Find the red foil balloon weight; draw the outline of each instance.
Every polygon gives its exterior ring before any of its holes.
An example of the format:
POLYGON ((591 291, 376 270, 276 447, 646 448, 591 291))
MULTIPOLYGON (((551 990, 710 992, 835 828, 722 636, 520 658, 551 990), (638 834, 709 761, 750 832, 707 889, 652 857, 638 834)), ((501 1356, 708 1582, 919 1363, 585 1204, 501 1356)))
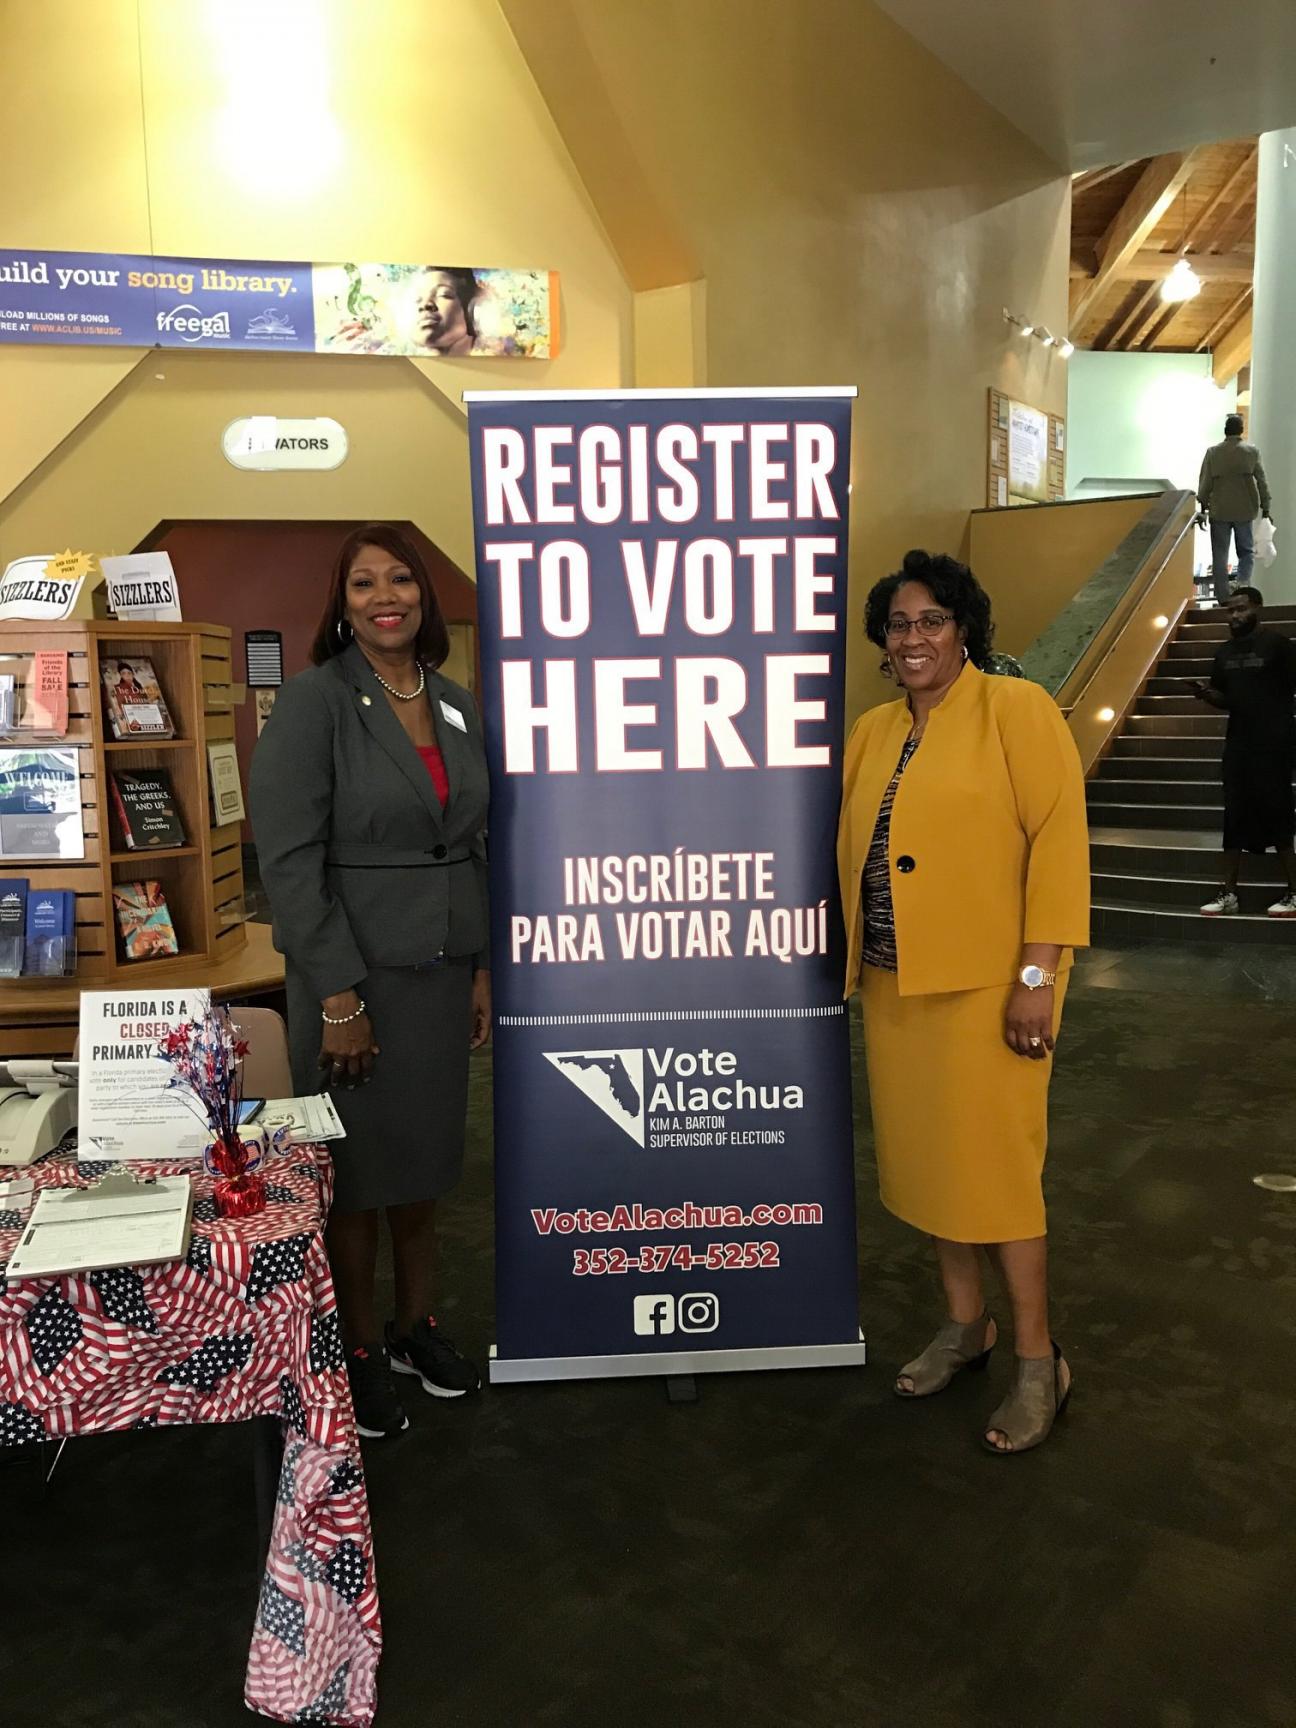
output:
POLYGON ((216 1140, 208 1148, 204 1158, 205 1167, 216 1178, 213 1188, 213 1196, 219 1216, 229 1218, 249 1217, 258 1213, 266 1206, 265 1181, 255 1168, 260 1161, 260 1149, 249 1145, 238 1138, 216 1140))

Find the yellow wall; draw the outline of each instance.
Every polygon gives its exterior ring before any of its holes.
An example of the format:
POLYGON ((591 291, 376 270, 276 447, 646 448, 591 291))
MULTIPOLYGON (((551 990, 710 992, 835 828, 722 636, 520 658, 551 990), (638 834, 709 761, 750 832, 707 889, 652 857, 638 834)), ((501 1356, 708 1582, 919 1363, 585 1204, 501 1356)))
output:
MULTIPOLYGON (((860 618, 866 584, 895 567, 908 547, 957 551, 969 511, 984 502, 986 386, 993 385, 1051 412, 1065 413, 1065 361, 1004 325, 1005 306, 1058 330, 1066 328, 1070 184, 1049 160, 867 0, 798 0, 797 5, 755 5, 745 0, 501 0, 597 206, 638 290, 662 285, 673 258, 687 259, 706 280, 706 372, 709 385, 856 384, 851 618, 860 618), (654 196, 643 208, 624 189, 630 160, 654 196), (591 124, 592 113, 615 114, 615 130, 591 124)), ((871 672, 877 655, 857 636, 849 674, 852 708, 887 692, 871 672)))
MULTIPOLYGON (((751 0, 461 0, 454 7, 390 0, 138 0, 91 7, 82 0, 0 0, 0 148, 24 169, 0 184, 0 238, 10 246, 312 259, 347 256, 554 267, 562 276, 564 351, 553 363, 419 362, 168 354, 45 353, 0 349, 0 399, 31 405, 0 419, 0 558, 76 543, 127 545, 163 516, 409 516, 471 569, 468 498, 458 394, 464 387, 583 387, 695 381, 718 385, 856 383, 851 617, 859 618, 865 588, 914 545, 956 550, 984 489, 987 385, 1057 413, 1065 409, 1065 362, 1004 325, 1004 306, 1061 329, 1066 319, 1069 186, 1047 159, 867 0, 811 0, 753 11, 751 0), (256 476, 227 467, 217 444, 225 420, 246 412, 334 415, 350 432, 353 456, 329 475, 256 476)), ((885 693, 858 633, 849 671, 852 708, 885 693)))
POLYGON ((468 570, 472 568, 465 434, 445 417, 464 388, 565 388, 629 383, 633 364, 633 295, 495 0, 436 7, 402 0, 139 0, 117 0, 95 7, 78 0, 0 0, 0 152, 17 171, 0 181, 0 243, 17 247, 280 259, 359 258, 548 267, 561 273, 564 350, 552 363, 330 359, 120 351, 0 349, 0 399, 24 410, 0 416, 0 559, 79 542, 97 550, 126 545, 160 518, 182 516, 412 517, 468 570), (220 432, 229 419, 248 412, 333 415, 348 429, 353 455, 334 473, 263 476, 238 473, 220 456, 220 432))
POLYGON ((975 512, 970 521, 969 563, 992 598, 997 626, 996 648, 1019 656, 1059 613, 1146 512, 1152 500, 1143 496, 975 512))

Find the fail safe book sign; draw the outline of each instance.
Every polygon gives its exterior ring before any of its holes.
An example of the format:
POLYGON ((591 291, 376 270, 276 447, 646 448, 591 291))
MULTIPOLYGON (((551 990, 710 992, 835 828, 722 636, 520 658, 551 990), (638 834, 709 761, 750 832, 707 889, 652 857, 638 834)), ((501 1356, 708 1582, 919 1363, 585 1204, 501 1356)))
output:
POLYGON ((494 1379, 859 1362, 849 1064, 834 850, 843 729, 850 390, 469 394, 485 724, 491 766, 498 1338, 494 1379))

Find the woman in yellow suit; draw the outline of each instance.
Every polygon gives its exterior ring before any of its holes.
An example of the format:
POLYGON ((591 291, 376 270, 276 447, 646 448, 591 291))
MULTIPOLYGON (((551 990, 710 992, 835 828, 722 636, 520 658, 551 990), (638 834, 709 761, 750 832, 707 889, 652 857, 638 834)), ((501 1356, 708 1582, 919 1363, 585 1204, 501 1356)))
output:
POLYGON ((881 648, 906 698, 865 713, 851 734, 846 753, 838 861, 848 935, 847 993, 862 992, 868 1069, 882 1201, 894 1214, 934 1237, 946 1302, 947 1322, 895 1381, 898 1395, 921 1398, 942 1390, 960 1368, 985 1366, 997 1335, 984 1298, 981 1249, 994 1261, 1012 1310, 1016 1361, 1012 1390, 989 1419, 982 1442, 995 1453, 1022 1452, 1044 1441, 1070 1393, 1070 1370, 1049 1332, 1043 1175, 1052 1056, 1074 947, 1088 942, 1089 867, 1083 778, 1078 754, 1059 710, 1043 689, 1025 680, 985 675, 993 631, 989 599, 968 569, 949 557, 910 552, 901 571, 876 585, 867 602, 866 633, 881 648))

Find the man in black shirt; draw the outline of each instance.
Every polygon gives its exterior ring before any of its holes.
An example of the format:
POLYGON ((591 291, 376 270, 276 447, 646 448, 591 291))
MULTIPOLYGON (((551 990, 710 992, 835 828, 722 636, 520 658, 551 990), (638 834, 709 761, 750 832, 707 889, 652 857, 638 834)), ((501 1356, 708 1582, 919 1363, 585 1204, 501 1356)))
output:
POLYGON ((1296 642, 1260 623, 1263 596, 1253 586, 1236 589, 1224 607, 1231 636, 1217 652, 1209 681, 1198 681, 1195 691, 1199 698, 1229 714, 1223 761, 1224 809, 1224 883, 1219 894, 1200 909, 1207 916, 1231 915, 1239 911, 1237 891, 1242 853, 1277 849, 1287 876, 1288 892, 1268 909, 1272 917, 1296 918, 1296 804, 1293 797, 1293 773, 1296 768, 1296 642))

